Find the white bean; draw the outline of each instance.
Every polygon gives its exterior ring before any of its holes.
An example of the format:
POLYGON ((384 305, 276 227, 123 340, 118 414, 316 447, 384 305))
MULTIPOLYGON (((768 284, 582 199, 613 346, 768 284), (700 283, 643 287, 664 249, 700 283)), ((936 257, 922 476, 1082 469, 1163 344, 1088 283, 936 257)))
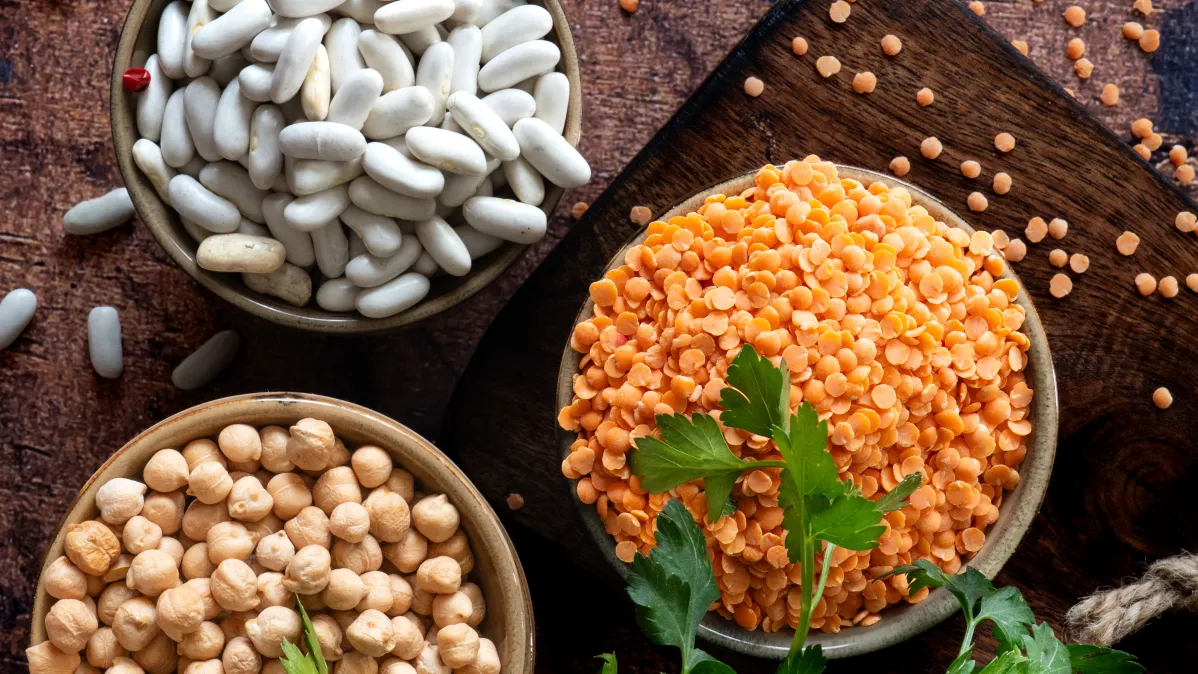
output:
POLYGON ((341 277, 345 272, 348 261, 349 243, 340 221, 335 219, 322 227, 311 232, 317 265, 322 274, 329 278, 341 277))
POLYGON ((536 110, 534 117, 543 121, 559 135, 563 133, 567 116, 570 94, 570 84, 566 75, 559 72, 552 72, 542 75, 537 79, 533 94, 536 110))
POLYGON ((0 302, 0 350, 6 349, 18 338, 32 320, 37 307, 36 295, 30 290, 23 288, 19 288, 8 292, 0 302))
MULTIPOLYGON (((281 54, 292 31, 305 18, 278 18, 273 25, 256 36, 250 46, 250 56, 259 63, 275 63, 281 54)), ((327 32, 333 22, 329 14, 320 14, 309 18, 321 21, 323 32, 327 32)))
POLYGON ((369 318, 385 318, 399 313, 415 305, 427 296, 430 288, 429 279, 417 273, 407 273, 381 286, 361 292, 354 303, 361 314, 369 318))
POLYGON ((188 175, 198 180, 200 171, 208 164, 202 157, 195 156, 182 166, 177 167, 178 172, 182 174, 188 175))
POLYGON ((484 233, 469 225, 461 225, 454 229, 470 253, 473 261, 503 246, 504 240, 484 233))
POLYGON ((182 217, 179 218, 183 228, 190 237, 198 244, 207 238, 215 234, 201 227, 192 221, 182 217))
POLYGON ((240 234, 264 238, 273 238, 269 230, 266 226, 253 222, 243 217, 240 222, 237 233, 240 234))
POLYGON ((485 0, 480 8, 478 17, 474 22, 477 26, 483 27, 514 7, 525 5, 527 0, 485 0))
POLYGON ((313 16, 332 10, 345 0, 270 0, 271 5, 275 12, 281 16, 295 18, 313 16))
POLYGON ((307 272, 292 264, 285 263, 282 267, 268 274, 243 273, 241 278, 244 284, 253 291, 263 294, 279 298, 294 306, 302 307, 309 303, 312 293, 312 283, 311 278, 307 272))
POLYGON ((241 340, 238 334, 230 329, 216 334, 186 358, 173 370, 171 378, 174 385, 183 390, 193 390, 208 384, 233 362, 241 346, 241 340))
POLYGON ((317 54, 325 29, 318 19, 305 19, 293 28, 275 66, 272 77, 271 90, 271 100, 276 103, 282 103, 294 97, 300 90, 317 54))
POLYGON ((587 183, 591 176, 591 168, 579 152, 542 120, 528 117, 517 122, 513 130, 519 142, 522 156, 549 181, 564 188, 576 187, 587 183))
POLYGON ((473 196, 493 196, 494 192, 494 187, 489 174, 488 176, 484 176, 483 180, 476 190, 473 196))
POLYGON ((243 0, 210 0, 210 3, 213 9, 218 12, 227 12, 238 4, 243 0))
POLYGON ((231 202, 215 194, 191 176, 181 173, 171 180, 169 188, 170 203, 180 216, 189 220, 213 233, 228 233, 236 231, 239 225, 241 216, 236 206, 231 202))
POLYGON ((440 205, 451 208, 459 207, 475 194, 482 185, 486 177, 485 175, 459 175, 451 174, 446 177, 445 186, 441 193, 437 196, 437 200, 440 205))
POLYGON ((519 201, 534 206, 540 206, 544 199, 545 193, 545 187, 544 180, 540 173, 523 157, 519 157, 512 161, 505 162, 503 166, 503 174, 519 201))
POLYGON ((472 94, 477 93, 477 78, 480 66, 481 46, 481 30, 476 26, 467 24, 458 26, 452 30, 446 40, 453 50, 453 71, 450 87, 451 94, 462 91, 472 94))
POLYGON ((298 197, 287 205, 284 211, 284 220, 289 227, 304 232, 313 232, 326 226, 341 214, 350 204, 348 189, 344 184, 317 193, 298 197))
POLYGON ((440 124, 444 117, 453 73, 454 52, 451 46, 446 42, 440 42, 429 47, 419 61, 416 68, 416 85, 426 88, 433 96, 434 102, 434 109, 432 117, 428 121, 429 126, 440 124))
POLYGON ((131 219, 135 212, 135 208, 126 188, 121 187, 97 198, 80 202, 66 212, 63 218, 63 228, 66 233, 76 235, 89 235, 104 232, 131 219))
POLYGON ((272 238, 261 237, 237 233, 227 233, 208 237, 199 245, 196 255, 196 262, 203 269, 216 272, 234 272, 269 273, 281 267, 285 260, 286 252, 283 244, 272 238))
POLYGON ((351 260, 358 256, 368 254, 368 251, 360 236, 351 229, 348 234, 349 244, 349 251, 348 255, 350 260, 351 260))
POLYGON ((193 0, 187 19, 185 44, 184 49, 184 72, 187 77, 196 78, 205 74, 209 69, 211 62, 195 53, 193 46, 194 37, 196 33, 214 19, 216 15, 209 5, 209 0, 193 0))
POLYGON ((238 164, 227 161, 220 161, 208 165, 200 173, 199 180, 202 185, 215 194, 228 200, 234 204, 242 216, 257 223, 265 223, 261 204, 267 193, 254 186, 247 171, 238 164))
POLYGON ((345 162, 335 162, 303 159, 299 160, 291 160, 291 167, 288 171, 288 186, 293 193, 300 196, 316 193, 349 182, 363 174, 363 159, 361 157, 345 162))
POLYGON ((454 0, 396 0, 385 5, 374 14, 374 22, 380 31, 391 34, 406 34, 433 26, 449 18, 454 13, 454 0))
POLYGON ((347 77, 357 70, 364 68, 365 64, 358 50, 358 40, 362 29, 357 22, 350 18, 344 18, 334 22, 325 37, 324 44, 328 52, 330 63, 330 72, 331 90, 333 94, 337 93, 347 77))
POLYGON ((465 130, 453 119, 453 115, 451 113, 447 112, 444 118, 437 128, 461 134, 466 135, 465 130))
POLYGON ((285 223, 283 215, 285 208, 295 198, 288 194, 282 193, 269 195, 263 202, 263 209, 266 219, 266 223, 273 238, 281 242, 285 247, 287 261, 300 267, 308 267, 315 263, 315 256, 311 237, 309 233, 296 230, 285 223))
POLYGON ((471 257, 469 251, 450 225, 443 218, 435 217, 417 223, 415 227, 416 233, 423 247, 442 269, 454 276, 463 276, 470 272, 471 266, 471 257))
POLYGON ((486 0, 455 0, 454 5, 454 11, 450 18, 453 21, 462 24, 473 24, 477 25, 477 19, 481 13, 482 7, 486 0))
POLYGON ((358 256, 351 260, 345 269, 345 277, 356 285, 363 288, 372 288, 382 285, 408 270, 415 262, 423 250, 422 244, 417 236, 406 236, 403 240, 398 251, 392 256, 383 258, 370 255, 358 256))
POLYGON ((430 120, 434 112, 435 102, 433 95, 424 87, 412 86, 396 90, 381 96, 370 111, 362 129, 363 134, 372 140, 387 139, 402 135, 412 128, 421 126, 430 120))
POLYGON ((389 257, 395 254, 399 249, 403 240, 403 236, 397 224, 393 219, 368 212, 352 204, 340 216, 341 221, 357 235, 367 252, 378 257, 389 257))
POLYGON ((409 33, 401 34, 397 36, 402 44, 411 51, 414 56, 421 56, 433 45, 443 41, 440 33, 435 26, 431 26, 409 33))
POLYGON ((433 199, 417 199, 392 192, 365 175, 350 182, 349 195, 353 204, 372 213, 405 220, 419 220, 426 219, 435 213, 436 203, 433 199))
POLYGON ((331 101, 326 121, 342 124, 360 131, 374 105, 382 93, 383 83, 382 76, 375 70, 368 68, 356 71, 347 77, 341 88, 331 101))
POLYGON ((271 101, 270 90, 275 67, 272 62, 264 64, 253 64, 243 69, 238 76, 238 82, 243 96, 248 99, 260 103, 266 103, 271 101))
POLYGON ((382 93, 388 93, 406 87, 412 86, 415 82, 414 70, 411 62, 401 46, 392 36, 373 30, 364 30, 358 38, 358 49, 367 66, 381 74, 384 82, 382 93))
POLYGON ((184 68, 184 59, 187 31, 188 4, 180 0, 175 0, 164 8, 159 20, 157 38, 157 54, 159 58, 159 66, 165 75, 173 80, 183 79, 186 75, 184 68))
POLYGON ((176 175, 176 171, 165 162, 159 146, 152 141, 142 138, 135 142, 132 149, 134 162, 151 183, 161 199, 165 202, 169 202, 169 184, 171 180, 176 175))
POLYGON ((280 134, 280 145, 282 152, 286 155, 301 159, 320 159, 330 161, 348 161, 361 156, 365 150, 366 141, 361 132, 346 126, 329 122, 307 122, 289 125, 280 134))
POLYGON ((278 137, 281 131, 286 125, 286 120, 281 110, 276 106, 267 104, 259 107, 253 114, 251 125, 248 161, 250 179, 256 188, 267 191, 283 173, 283 156, 279 147, 278 137))
POLYGON ((536 242, 544 236, 547 225, 547 216, 540 208, 509 199, 482 196, 472 198, 463 205, 463 212, 466 222, 483 233, 518 243, 529 244, 536 242))
POLYGON ((432 256, 425 250, 411 267, 411 271, 422 275, 426 277, 431 278, 441 270, 432 256))
POLYGON ((343 16, 351 18, 363 24, 372 24, 374 21, 374 13, 386 4, 378 0, 345 0, 342 4, 335 8, 336 12, 343 16))
POLYGON ((470 137, 474 139, 485 152, 503 161, 511 161, 520 155, 520 146, 511 130, 493 109, 485 104, 472 93, 461 91, 452 95, 449 104, 454 119, 470 137))
POLYGON ((212 162, 222 159, 215 142, 214 131, 216 112, 219 102, 221 91, 215 80, 207 76, 203 76, 192 81, 186 88, 184 99, 184 109, 187 126, 196 150, 206 161, 212 162))
POLYGON ((245 46, 250 44, 256 35, 270 26, 272 11, 265 0, 244 0, 234 7, 198 30, 192 40, 192 49, 201 58, 214 59, 231 54, 245 46))
POLYGON ((560 50, 556 44, 543 40, 536 40, 529 42, 524 42, 502 52, 486 63, 481 69, 478 76, 478 85, 481 90, 488 92, 511 87, 528 78, 553 71, 560 59, 560 50))
POLYGON ((441 170, 463 175, 485 175, 487 160, 481 147, 470 137, 441 129, 421 126, 408 130, 405 136, 405 140, 414 157, 441 170))
POLYGON ((195 155, 195 147, 188 128, 185 113, 185 96, 187 88, 183 88, 175 91, 168 100, 164 113, 161 137, 161 149, 163 157, 169 167, 179 168, 191 161, 195 155))
POLYGON ((88 332, 89 356, 96 373, 103 378, 114 379, 120 377, 123 371, 121 329, 118 311, 109 305, 92 308, 88 317, 88 332))
POLYGON ((160 141, 165 109, 173 88, 171 79, 167 77, 159 66, 159 60, 157 55, 151 55, 144 66, 150 75, 150 81, 146 89, 138 94, 136 106, 136 119, 138 132, 143 138, 147 138, 155 142, 160 141))
POLYGON ((363 167, 367 175, 386 188, 399 194, 421 199, 435 198, 445 186, 445 177, 438 169, 418 161, 411 159, 395 148, 383 143, 374 142, 368 144, 363 157, 363 167))
POLYGON ((324 121, 327 116, 331 98, 330 63, 327 48, 322 44, 318 46, 316 54, 302 84, 300 97, 303 113, 308 121, 324 121))
POLYGON ((539 39, 549 33, 553 27, 552 16, 543 6, 531 4, 514 7, 483 26, 481 30, 481 63, 486 64, 501 53, 520 44, 539 39))
POLYGON ((216 146, 222 157, 231 161, 238 161, 245 157, 250 146, 251 122, 258 104, 242 95, 239 81, 235 79, 225 89, 219 101, 214 122, 214 129, 220 129, 220 133, 215 136, 216 146))
POLYGON ((343 277, 325 281, 318 290, 315 298, 318 306, 330 312, 346 312, 354 309, 356 299, 361 290, 343 277))
POLYGON ((207 74, 222 88, 226 86, 237 77, 242 70, 250 65, 249 61, 239 53, 235 53, 213 60, 207 74))
POLYGON ((527 92, 516 88, 509 88, 496 91, 482 98, 482 102, 488 106, 511 128, 518 120, 533 116, 536 110, 536 103, 534 97, 527 92))

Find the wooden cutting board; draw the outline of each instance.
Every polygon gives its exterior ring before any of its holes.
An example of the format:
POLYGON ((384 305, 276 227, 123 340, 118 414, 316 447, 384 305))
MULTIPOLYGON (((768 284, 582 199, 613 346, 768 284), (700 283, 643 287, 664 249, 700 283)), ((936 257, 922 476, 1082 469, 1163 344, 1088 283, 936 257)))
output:
MULTIPOLYGON (((513 526, 525 528, 589 571, 612 581, 575 511, 553 439, 555 382, 563 348, 588 286, 638 227, 629 221, 630 208, 640 204, 659 214, 694 192, 770 162, 816 154, 828 160, 882 170, 898 154, 912 158, 911 180, 984 229, 1002 229, 1019 238, 1030 217, 1063 217, 1071 223, 1066 238, 1029 245, 1028 259, 1014 266, 1036 302, 1053 350, 1061 407, 1060 443, 1052 481, 1040 516, 997 582, 1019 586, 1039 617, 1061 630, 1063 614, 1079 597, 1143 572, 1144 562, 1198 546, 1191 485, 1198 467, 1198 296, 1184 288, 1175 299, 1139 296, 1132 279, 1140 272, 1179 278, 1198 271, 1198 238, 1173 228, 1176 213, 1196 207, 965 7, 947 1, 877 0, 855 3, 847 24, 831 23, 825 2, 783 0, 764 18, 595 203, 495 319, 455 392, 443 430, 443 443, 513 526), (1048 294, 1050 249, 1088 255, 1090 270, 1073 276, 1074 292, 1062 300, 1048 294), (852 92, 852 76, 865 69, 878 75, 877 91, 867 96, 852 92), (1126 229, 1144 240, 1133 257, 1118 256, 1113 241, 1126 229), (814 62, 821 54, 839 57, 844 69, 830 80, 818 76, 814 62), (920 157, 920 140, 933 134, 943 142, 945 152, 934 162, 920 157), (1177 400, 1168 411, 1154 408, 1150 396, 1157 386, 1168 386, 1177 400), (892 59, 883 55, 878 40, 890 32, 903 38, 903 51, 892 59), (997 170, 1012 175, 1015 187, 1005 196, 994 195, 989 183, 997 170), (983 213, 968 213, 965 196, 976 189, 987 195, 991 206, 983 213), (1018 147, 1006 155, 995 150, 993 137, 1002 131, 1015 135, 1018 147), (982 178, 966 181, 957 168, 967 158, 982 163, 982 178), (764 80, 765 94, 750 99, 742 89, 748 75, 764 80), (915 92, 925 86, 936 91, 934 106, 916 105, 915 92), (512 491, 525 497, 524 509, 509 513, 503 500, 512 491), (811 50, 801 58, 790 51, 793 36, 806 37, 811 50)), ((943 671, 958 646, 936 630, 883 653, 838 664, 833 671, 892 662, 896 652, 910 662, 910 671, 943 671)), ((1170 647, 1150 628, 1129 644, 1158 671, 1181 671, 1194 646, 1170 647)))

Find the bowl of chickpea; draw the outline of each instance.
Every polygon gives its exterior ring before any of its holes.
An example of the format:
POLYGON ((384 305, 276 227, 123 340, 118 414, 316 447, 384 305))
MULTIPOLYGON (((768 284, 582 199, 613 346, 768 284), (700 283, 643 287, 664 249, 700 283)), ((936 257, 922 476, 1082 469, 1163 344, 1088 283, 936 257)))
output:
MULTIPOLYGON (((886 531, 870 551, 836 550, 807 644, 819 644, 830 658, 848 657, 887 647, 927 630, 956 611, 954 599, 945 591, 909 593, 905 577, 885 575, 893 567, 922 557, 955 574, 967 563, 992 579, 1015 551, 1042 504, 1054 460, 1058 421, 1056 384, 1047 338, 1026 291, 1005 260, 1022 258, 1023 243, 1002 233, 976 230, 929 194, 890 176, 810 158, 766 167, 703 191, 671 209, 630 240, 591 287, 563 353, 557 391, 557 438, 563 469, 586 526, 605 557, 623 574, 636 554, 651 554, 657 515, 669 499, 681 499, 705 531, 721 598, 697 632, 705 641, 757 657, 781 659, 788 651, 799 610, 787 601, 801 576, 786 556, 776 469, 746 472, 733 489, 738 511, 707 525, 702 482, 686 483, 664 494, 646 493, 626 461, 637 437, 656 433, 656 414, 717 413, 728 364, 745 343, 791 372, 791 405, 809 402, 829 424, 829 449, 842 474, 870 498, 881 496, 912 472, 925 475, 908 506, 885 516, 886 531)), ((743 458, 777 458, 771 441, 727 427, 723 432, 733 452, 743 458)))
POLYGON ((451 670, 466 674, 532 673, 534 664, 534 625, 529 591, 517 553, 493 510, 460 469, 427 440, 385 416, 345 401, 307 394, 265 393, 224 398, 183 411, 142 432, 114 455, 85 484, 47 550, 34 600, 31 644, 27 652, 31 674, 90 671, 210 674, 282 674, 282 642, 302 643, 299 601, 308 613, 330 671, 393 674, 451 670))

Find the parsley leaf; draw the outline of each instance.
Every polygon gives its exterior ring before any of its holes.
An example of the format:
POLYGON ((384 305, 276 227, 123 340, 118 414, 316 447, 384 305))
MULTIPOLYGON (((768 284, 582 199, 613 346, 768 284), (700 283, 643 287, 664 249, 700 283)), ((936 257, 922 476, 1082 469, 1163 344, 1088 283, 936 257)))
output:
POLYGON ((280 663, 287 674, 318 674, 316 663, 306 655, 302 653, 298 647, 285 638, 281 646, 283 654, 280 663))
POLYGON ((633 473, 641 477, 643 488, 653 493, 665 492, 681 484, 703 477, 710 523, 718 520, 728 500, 737 478, 751 464, 734 456, 713 416, 695 413, 690 419, 680 414, 656 416, 656 420, 662 439, 647 436, 636 439, 630 461, 633 473))
POLYGON ((982 597, 974 622, 980 623, 984 620, 991 620, 995 626, 995 635, 1001 642, 1008 643, 1016 642, 1022 634, 1026 640, 1026 628, 1035 623, 1035 616, 1018 590, 1014 587, 1005 587, 990 595, 982 597))
POLYGON ((692 651, 689 670, 691 674, 736 674, 734 670, 726 664, 719 661, 700 649, 697 648, 692 651))
POLYGON ((886 530, 885 526, 879 524, 880 516, 874 502, 855 491, 846 493, 830 501, 819 497, 811 497, 807 498, 811 530, 814 537, 854 551, 867 550, 877 546, 877 538, 886 530))
MULTIPOLYGON (((1022 638, 1027 657, 1032 663, 1037 674, 1073 674, 1069 653, 1064 644, 1058 640, 1050 626, 1046 623, 1041 623, 1031 627, 1031 635, 1023 631, 1022 638)), ((1003 590, 1014 590, 1015 588, 1008 587, 1003 590)))
POLYGON ((817 494, 832 498, 844 493, 844 487, 838 477, 838 470, 827 448, 828 438, 827 422, 818 420, 818 415, 810 404, 804 402, 790 418, 789 429, 779 425, 773 428, 773 437, 786 465, 781 496, 795 506, 796 497, 817 494))
POLYGON ((793 651, 781 662, 776 674, 819 674, 825 670, 827 659, 822 653, 822 648, 819 644, 797 651, 793 651))
POLYGON ((303 632, 303 637, 308 649, 308 656, 313 662, 316 668, 317 674, 328 674, 328 668, 325 660, 315 631, 308 614, 299 597, 300 596, 296 596, 296 603, 301 617, 303 632))
POLYGON ((961 653, 950 665, 945 674, 972 674, 976 669, 976 664, 972 659, 972 645, 969 649, 961 653))
POLYGON ((975 617, 979 601, 984 597, 995 593, 995 588, 985 576, 972 567, 967 567, 963 573, 955 575, 945 574, 941 569, 925 559, 918 559, 913 564, 896 567, 889 575, 907 574, 910 592, 917 592, 924 587, 945 588, 957 598, 965 613, 968 623, 976 623, 975 617))
POLYGON ((614 653, 606 653, 594 657, 605 661, 598 674, 618 674, 616 654, 614 653))
POLYGON ((303 653, 298 646, 285 639, 282 644, 283 655, 280 662, 287 674, 328 674, 328 669, 319 645, 314 629, 307 613, 298 597, 296 603, 301 617, 303 632, 303 640, 308 648, 308 654, 303 653))
POLYGON ((1034 673, 1041 674, 1040 670, 1032 668, 1032 663, 1018 651, 1007 651, 994 659, 979 671, 976 674, 1030 674, 1034 673))
POLYGON ((906 477, 893 489, 875 501, 875 506, 878 511, 883 514, 900 509, 908 505, 906 499, 917 489, 922 485, 922 473, 912 473, 906 477))
POLYGON ((760 357, 752 346, 745 345, 728 368, 727 375, 728 386, 722 390, 720 403, 724 411, 720 418, 725 425, 740 429, 761 436, 770 437, 775 426, 785 427, 789 410, 790 381, 784 362, 777 368, 766 358, 760 357))
POLYGON ((1128 653, 1119 650, 1083 644, 1070 644, 1066 646, 1069 653, 1071 666, 1075 671, 1081 674, 1134 674, 1145 671, 1144 666, 1135 661, 1135 657, 1128 653))
POLYGON ((730 495, 719 515, 720 517, 733 516, 738 511, 738 506, 735 499, 730 495))

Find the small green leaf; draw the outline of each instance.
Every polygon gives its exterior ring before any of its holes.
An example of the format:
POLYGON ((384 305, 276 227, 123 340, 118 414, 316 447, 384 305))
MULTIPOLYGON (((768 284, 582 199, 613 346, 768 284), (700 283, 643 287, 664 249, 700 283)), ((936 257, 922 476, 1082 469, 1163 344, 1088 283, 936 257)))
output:
POLYGON ((604 661, 604 662, 598 674, 618 674, 616 654, 614 653, 607 653, 596 656, 595 657, 604 661))
MULTIPOLYGON (((1067 649, 1063 643, 1057 639, 1051 627, 1046 623, 1041 623, 1031 627, 1031 634, 1022 633, 1022 639, 1026 652, 1027 659, 1033 663, 1034 671, 1045 674, 1072 674, 1071 658, 1067 649)), ((1009 587, 1003 590, 1013 589, 1009 587)))
POLYGON ((683 668, 683 671, 688 671, 692 674, 736 674, 734 670, 726 664, 717 660, 710 655, 700 649, 695 648, 691 653, 687 666, 683 668))
POLYGON ((720 517, 734 516, 738 509, 738 506, 735 499, 730 495, 720 513, 720 517))
POLYGON ((976 674, 1030 674, 1034 671, 1039 674, 1038 670, 1033 670, 1031 662, 1018 651, 1009 651, 997 657, 980 670, 976 674))
POLYGON ((328 668, 325 660, 314 628, 304 606, 298 595, 296 595, 296 603, 301 617, 303 632, 303 637, 308 649, 308 655, 315 667, 317 674, 328 674, 328 668))
POLYGON ((984 620, 991 620, 995 626, 995 635, 1001 642, 1008 643, 1013 642, 1018 643, 1021 637, 1026 637, 1027 628, 1035 623, 1035 617, 1018 590, 1014 587, 1004 587, 989 595, 982 597, 974 621, 979 623, 984 620))
POLYGON ((817 539, 824 540, 854 551, 868 550, 878 546, 877 539, 887 529, 880 523, 881 515, 876 508, 874 502, 857 493, 842 495, 828 502, 821 496, 807 497, 807 505, 811 520, 810 524, 812 535, 817 539))
POLYGON ((875 501, 875 507, 882 514, 901 509, 909 504, 905 500, 917 489, 922 485, 922 474, 917 472, 907 476, 893 489, 875 501))
POLYGON ((827 662, 820 645, 815 645, 796 652, 791 652, 781 663, 775 674, 819 674, 824 671, 827 662))
MULTIPOLYGON (((828 439, 827 422, 818 420, 818 416, 811 404, 803 403, 790 418, 789 429, 778 426, 773 429, 773 438, 786 464, 793 490, 782 495, 791 501, 797 493, 804 496, 819 494, 831 499, 844 493, 845 484, 839 480, 837 467, 827 449, 828 439)), ((783 480, 787 481, 785 474, 783 480)))
POLYGON ((666 503, 656 522, 656 546, 651 555, 652 561, 663 568, 670 575, 679 577, 691 588, 692 600, 689 612, 695 626, 705 616, 710 605, 719 598, 719 590, 715 580, 711 560, 707 552, 706 538, 701 528, 696 524, 687 508, 678 500, 672 499, 666 503))
POLYGON ((304 654, 300 650, 297 646, 285 638, 281 646, 283 654, 280 663, 287 674, 317 674, 316 664, 304 654))
POLYGON ((788 558, 791 563, 801 563, 803 552, 802 542, 806 531, 806 524, 802 518, 801 509, 793 507, 786 507, 783 514, 783 528, 785 532, 784 543, 788 554, 788 558))
POLYGON ((774 426, 785 426, 789 409, 790 380, 784 361, 777 368, 766 358, 759 356, 752 346, 745 345, 727 369, 727 386, 722 390, 720 404, 724 410, 720 420, 726 425, 766 437, 771 436, 774 426))
POLYGON ((1070 644, 1066 646, 1069 653, 1071 666, 1075 671, 1081 674, 1136 674, 1146 671, 1143 665, 1137 662, 1135 656, 1120 650, 1082 644, 1070 644))
POLYGON ((715 419, 705 414, 694 414, 688 419, 684 414, 657 415, 656 420, 662 439, 646 436, 633 441, 635 448, 630 457, 632 472, 641 477, 643 488, 653 493, 665 492, 683 483, 702 478, 708 506, 708 522, 717 521, 737 479, 750 464, 731 453, 715 419))
POLYGON ((668 574, 663 567, 654 563, 638 553, 631 564, 627 590, 629 596, 637 606, 636 617, 643 633, 652 643, 688 649, 693 640, 693 635, 688 628, 690 600, 691 595, 690 588, 682 579, 668 574))
POLYGON ((913 564, 896 567, 888 575, 907 574, 910 592, 914 593, 925 587, 945 587, 957 598, 969 621, 973 622, 978 610, 977 606, 982 597, 994 594, 996 589, 985 576, 972 567, 967 567, 963 573, 955 575, 946 574, 928 560, 920 559, 913 564))
POLYGON ((908 585, 911 593, 915 593, 924 587, 938 588, 943 587, 948 583, 949 576, 938 567, 926 559, 918 559, 913 564, 899 566, 883 576, 898 575, 907 575, 908 585))
POLYGON ((950 665, 945 674, 972 674, 976 668, 976 664, 972 659, 972 646, 968 650, 960 654, 950 665))

